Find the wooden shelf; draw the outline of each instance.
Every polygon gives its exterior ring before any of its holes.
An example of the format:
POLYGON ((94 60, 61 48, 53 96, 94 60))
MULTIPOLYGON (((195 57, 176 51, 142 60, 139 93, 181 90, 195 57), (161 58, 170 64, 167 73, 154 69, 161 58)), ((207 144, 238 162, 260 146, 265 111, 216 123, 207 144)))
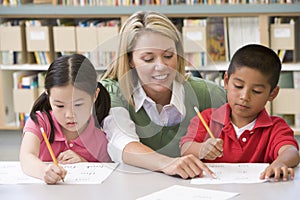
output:
POLYGON ((300 16, 300 4, 236 4, 214 5, 203 5, 199 4, 195 5, 170 5, 164 6, 160 5, 158 6, 154 5, 134 6, 64 6, 60 5, 56 6, 52 5, 43 5, 25 4, 27 5, 15 6, 0 6, 0 18, 18 18, 22 17, 31 18, 43 17, 50 18, 91 18, 95 17, 110 18, 120 18, 120 16, 128 16, 137 11, 142 11, 151 10, 160 12, 170 17, 178 17, 223 16, 247 16, 270 15, 282 16, 289 15, 300 16))
MULTIPOLYGON (((47 71, 49 65, 30 64, 17 64, 15 65, 0 65, 0 69, 3 70, 7 70, 16 71, 20 70, 25 71, 47 71)), ((98 68, 94 68, 98 71, 104 71, 107 69, 104 67, 96 67, 98 68)))
MULTIPOLYGON (((0 69, 3 70, 19 70, 38 71, 46 71, 50 65, 27 64, 19 64, 17 65, 0 65, 0 69)), ((229 63, 230 62, 215 62, 217 63, 210 64, 204 67, 186 67, 186 70, 195 71, 195 70, 202 71, 225 71, 228 69, 229 63)), ((282 67, 282 71, 300 71, 300 63, 283 63, 282 67)), ((99 71, 104 71, 107 69, 104 67, 97 67, 96 70, 99 71)))
POLYGON ((0 65, 2 71, 3 70, 22 70, 27 71, 25 70, 32 71, 46 71, 48 69, 49 65, 45 65, 31 64, 17 64, 15 65, 0 65))
MULTIPOLYGON (((235 4, 213 5, 203 5, 199 4, 195 5, 170 5, 166 6, 158 5, 128 6, 80 6, 46 5, 24 4, 26 5, 12 6, 0 6, 0 21, 7 19, 56 19, 60 18, 79 19, 86 19, 97 18, 110 19, 112 18, 121 19, 121 23, 132 14, 137 11, 148 11, 150 10, 162 13, 171 18, 204 17, 214 17, 218 16, 223 17, 233 17, 237 16, 244 17, 259 17, 260 35, 260 42, 265 45, 269 45, 269 17, 278 16, 300 16, 300 4, 235 4)), ((8 93, 1 90, 1 87, 6 86, 6 79, 15 71, 46 71, 50 65, 25 64, 19 65, 0 65, 0 94, 8 93)), ((229 62, 218 62, 209 64, 205 67, 187 67, 186 70, 198 70, 203 72, 216 71, 226 71, 229 65, 229 62)), ((300 71, 300 63, 284 63, 283 66, 282 71, 300 71)), ((3 124, 0 120, 0 129, 7 130, 17 130, 21 128, 13 124, 3 124)), ((3 102, 0 97, 0 113, 1 121, 5 114, 5 107, 3 102)), ((106 71, 105 67, 96 68, 97 71, 106 71)), ((296 129, 295 134, 300 136, 300 129, 296 129)))
MULTIPOLYGON (((227 70, 229 66, 229 62, 215 62, 217 63, 208 64, 207 66, 203 67, 186 67, 186 70, 195 71, 195 70, 200 71, 225 71, 227 70)), ((282 71, 300 71, 300 63, 283 63, 282 66, 282 71)))

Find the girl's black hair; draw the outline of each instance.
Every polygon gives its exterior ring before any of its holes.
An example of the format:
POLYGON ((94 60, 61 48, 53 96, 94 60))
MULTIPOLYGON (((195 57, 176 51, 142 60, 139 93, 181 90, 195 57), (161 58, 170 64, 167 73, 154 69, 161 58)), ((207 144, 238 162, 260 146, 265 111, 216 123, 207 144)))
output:
POLYGON ((54 138, 54 133, 55 129, 53 121, 50 114, 51 108, 49 100, 49 96, 51 95, 50 90, 52 87, 56 87, 65 86, 71 84, 75 87, 87 93, 93 97, 97 88, 101 90, 100 91, 94 105, 93 113, 95 120, 95 125, 99 128, 104 118, 108 115, 111 105, 110 97, 107 91, 100 82, 97 81, 97 73, 92 63, 84 56, 80 54, 74 54, 66 56, 62 56, 56 59, 49 67, 46 73, 45 82, 45 91, 37 99, 34 104, 30 113, 31 119, 38 125, 38 120, 36 114, 37 110, 45 113, 50 123, 51 129, 49 141, 53 144, 54 138))

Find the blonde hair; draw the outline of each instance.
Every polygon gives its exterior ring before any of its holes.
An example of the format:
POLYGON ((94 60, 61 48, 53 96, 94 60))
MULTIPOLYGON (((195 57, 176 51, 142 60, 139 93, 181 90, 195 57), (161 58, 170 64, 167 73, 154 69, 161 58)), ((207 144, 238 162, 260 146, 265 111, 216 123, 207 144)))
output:
POLYGON ((178 64, 177 69, 178 73, 176 77, 176 81, 183 82, 183 78, 185 74, 185 65, 183 47, 181 35, 175 25, 163 14, 151 11, 139 11, 130 16, 126 21, 122 27, 120 31, 119 45, 118 50, 116 55, 116 59, 108 70, 103 76, 102 79, 108 78, 113 79, 118 81, 120 86, 121 91, 127 100, 131 105, 134 105, 132 94, 135 82, 138 78, 138 76, 135 72, 130 66, 130 64, 132 53, 136 44, 136 40, 145 32, 152 32, 160 34, 169 38, 174 41, 176 47, 178 64))

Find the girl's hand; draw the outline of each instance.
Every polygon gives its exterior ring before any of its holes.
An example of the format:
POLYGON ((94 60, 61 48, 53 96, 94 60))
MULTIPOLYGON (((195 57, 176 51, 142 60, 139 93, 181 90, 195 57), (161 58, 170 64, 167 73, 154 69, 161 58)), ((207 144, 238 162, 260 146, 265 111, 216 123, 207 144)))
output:
POLYGON ((50 184, 55 184, 60 181, 64 179, 67 173, 67 171, 63 168, 59 166, 57 166, 53 164, 49 164, 46 169, 44 175, 43 179, 45 183, 50 184))
POLYGON ((61 152, 57 158, 58 162, 62 164, 69 164, 81 162, 87 162, 86 160, 73 151, 71 150, 67 150, 63 152, 61 152))
POLYGON ((203 142, 201 146, 199 155, 199 159, 214 160, 217 158, 222 156, 223 154, 223 140, 218 138, 219 139, 214 139, 210 138, 203 142))
POLYGON ((282 178, 282 180, 285 181, 289 180, 289 177, 291 181, 292 180, 294 179, 294 169, 292 168, 288 168, 285 164, 278 162, 274 161, 273 163, 264 170, 265 171, 261 173, 260 178, 261 179, 270 179, 274 174, 274 181, 279 181, 280 179, 281 176, 282 178))
POLYGON ((172 158, 171 163, 161 171, 168 175, 178 175, 183 178, 185 179, 189 178, 193 178, 197 176, 202 176, 204 171, 208 174, 214 178, 216 177, 214 173, 200 160, 196 157, 194 155, 190 154, 182 157, 176 158, 172 158))

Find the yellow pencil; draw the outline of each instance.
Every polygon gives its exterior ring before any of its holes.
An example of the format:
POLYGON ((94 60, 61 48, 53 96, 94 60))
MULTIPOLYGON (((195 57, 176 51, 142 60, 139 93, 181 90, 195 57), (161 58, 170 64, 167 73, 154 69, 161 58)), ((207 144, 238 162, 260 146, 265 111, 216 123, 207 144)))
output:
POLYGON ((41 127, 40 129, 46 144, 52 159, 55 165, 58 166, 58 162, 55 156, 49 141, 45 132, 43 128, 41 127))
POLYGON ((202 123, 209 134, 211 138, 215 139, 215 138, 212 132, 205 121, 200 112, 196 106, 194 106, 194 110, 195 110, 202 123))
MULTIPOLYGON (((55 156, 52 148, 45 132, 43 128, 41 127, 40 126, 40 130, 42 134, 48 149, 52 159, 55 165, 58 166, 58 162, 55 156)), ((61 180, 64 182, 64 179, 61 180)))

